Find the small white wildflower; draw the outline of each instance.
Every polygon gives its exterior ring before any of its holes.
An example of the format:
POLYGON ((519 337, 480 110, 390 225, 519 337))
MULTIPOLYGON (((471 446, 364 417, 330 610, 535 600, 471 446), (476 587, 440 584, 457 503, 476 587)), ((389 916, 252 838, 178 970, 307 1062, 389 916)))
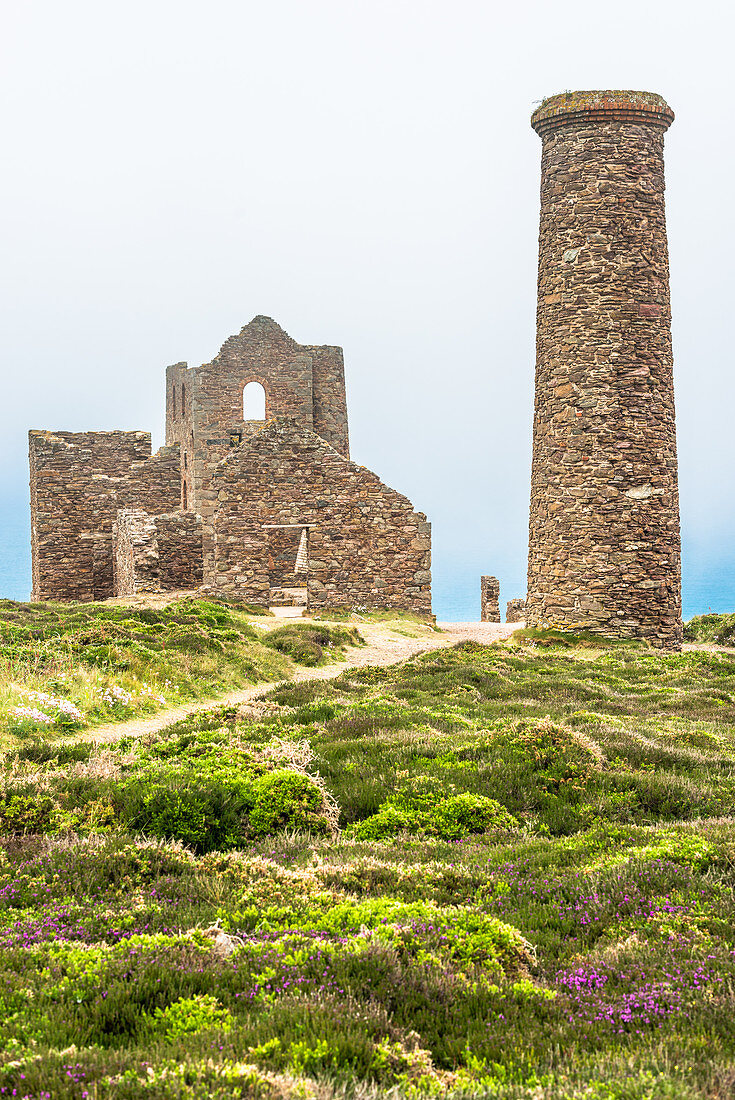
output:
POLYGON ((48 708, 55 709, 58 713, 76 720, 83 720, 83 714, 79 708, 68 700, 40 691, 35 691, 27 690, 22 693, 24 697, 32 702, 48 708))
POLYGON ((132 699, 132 694, 121 687, 117 685, 111 685, 100 692, 102 701, 111 706, 117 705, 128 706, 132 699))
POLYGON ((47 724, 52 724, 55 719, 36 708, 24 706, 16 706, 11 708, 12 713, 18 718, 22 720, 30 720, 47 724))

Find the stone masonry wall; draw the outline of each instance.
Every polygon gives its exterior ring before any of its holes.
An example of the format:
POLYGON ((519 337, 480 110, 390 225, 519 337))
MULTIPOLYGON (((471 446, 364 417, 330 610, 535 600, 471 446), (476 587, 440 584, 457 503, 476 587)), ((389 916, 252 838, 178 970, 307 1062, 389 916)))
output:
POLYGON ((166 443, 181 443, 182 505, 200 514, 204 522, 204 556, 207 573, 213 569, 214 549, 211 534, 214 500, 211 479, 215 465, 227 456, 232 446, 232 434, 242 436, 250 422, 243 421, 243 389, 248 382, 259 382, 266 392, 266 420, 286 415, 328 441, 343 457, 349 457, 347 410, 342 350, 337 347, 299 345, 272 319, 260 315, 224 343, 218 355, 211 362, 189 370, 182 362, 167 368, 166 421, 166 443))
POLYGON ((232 591, 256 603, 268 604, 271 587, 304 587, 308 574, 295 568, 301 533, 308 531, 299 560, 310 553, 308 584, 311 606, 368 604, 430 613, 430 526, 405 497, 384 486, 374 474, 350 462, 343 356, 339 347, 299 345, 270 318, 259 316, 227 340, 213 361, 191 370, 181 361, 166 370, 166 445, 153 457, 147 432, 30 432, 33 593, 35 599, 89 600, 153 589, 206 586, 232 591), (249 382, 259 382, 266 391, 265 420, 243 421, 243 390, 249 382), (277 528, 285 522, 298 530, 277 528))
POLYGON ((516 598, 507 602, 506 609, 506 623, 513 623, 525 621, 526 613, 526 601, 520 598, 516 598))
POLYGON ((191 512, 179 512, 155 516, 155 524, 159 555, 159 582, 161 590, 191 589, 199 587, 203 580, 202 549, 202 526, 201 519, 191 512))
POLYGON ((114 554, 114 595, 127 596, 143 592, 199 588, 202 582, 201 522, 191 513, 178 512, 154 516, 139 510, 125 509, 119 511, 112 531, 114 554))
POLYGON ((118 512, 112 529, 114 596, 132 596, 139 592, 159 591, 159 561, 154 517, 141 510, 123 509, 118 512))
POLYGON ((667 242, 665 224, 663 142, 673 114, 661 98, 646 92, 572 92, 544 101, 531 121, 543 140, 538 298, 536 388, 530 522, 527 616, 528 625, 580 626, 617 636, 645 638, 658 647, 677 648, 681 643, 680 546, 667 242))
POLYGON ((180 491, 178 446, 164 447, 152 456, 150 434, 142 432, 98 432, 82 433, 35 431, 29 433, 33 599, 83 600, 104 599, 113 595, 112 526, 120 508, 137 508, 151 513, 168 512, 179 505, 180 491))
POLYGON ((501 622, 499 605, 500 585, 498 579, 493 576, 481 576, 481 622, 501 622))
POLYGON ((382 484, 375 474, 345 459, 324 440, 289 419, 279 419, 250 430, 245 439, 215 470, 213 486, 217 501, 214 519, 215 572, 209 583, 254 605, 267 606, 270 589, 268 546, 268 524, 309 525, 308 591, 310 608, 330 606, 400 608, 427 614, 431 611, 430 566, 430 527, 423 514, 415 512, 408 499, 382 484))
POLYGON ((166 368, 166 397, 165 436, 167 445, 180 444, 181 507, 186 510, 194 510, 193 482, 193 466, 194 444, 191 388, 193 381, 193 372, 189 372, 185 361, 166 368))

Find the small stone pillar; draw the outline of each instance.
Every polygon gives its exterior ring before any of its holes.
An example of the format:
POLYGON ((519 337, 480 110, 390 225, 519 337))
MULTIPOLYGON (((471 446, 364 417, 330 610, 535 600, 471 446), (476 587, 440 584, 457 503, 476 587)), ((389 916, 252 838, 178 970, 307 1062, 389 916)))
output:
POLYGON ((526 623, 534 627, 582 628, 617 637, 641 638, 664 649, 679 649, 682 642, 679 513, 668 261, 664 198, 664 135, 675 116, 662 97, 645 91, 572 91, 545 99, 532 116, 532 125, 542 140, 541 196, 535 400, 526 623))
POLYGON ((493 576, 481 576, 481 622, 501 622, 499 603, 499 599, 500 587, 499 580, 493 576))
POLYGON ((506 623, 515 623, 525 621, 526 613, 526 600, 519 598, 507 601, 506 610, 506 623))

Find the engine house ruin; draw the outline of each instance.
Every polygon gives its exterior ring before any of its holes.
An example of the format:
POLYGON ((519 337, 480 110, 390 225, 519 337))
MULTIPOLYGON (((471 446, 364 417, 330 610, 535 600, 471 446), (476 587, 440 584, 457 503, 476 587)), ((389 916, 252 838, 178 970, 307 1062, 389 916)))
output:
POLYGON ((89 601, 150 591, 205 588, 256 606, 292 605, 312 608, 361 606, 431 613, 430 525, 405 496, 385 486, 375 474, 350 460, 343 355, 340 347, 299 345, 270 318, 259 316, 226 341, 213 361, 193 368, 179 362, 166 370, 166 444, 153 455, 148 432, 29 432, 33 600, 89 601))

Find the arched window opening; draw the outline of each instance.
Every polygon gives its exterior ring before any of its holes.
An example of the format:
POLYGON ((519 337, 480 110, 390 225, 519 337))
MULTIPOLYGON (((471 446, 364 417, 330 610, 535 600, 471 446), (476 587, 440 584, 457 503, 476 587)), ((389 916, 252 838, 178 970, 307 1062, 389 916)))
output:
POLYGON ((172 416, 174 420, 177 416, 176 389, 175 383, 172 388, 172 416))
POLYGON ((186 415, 186 395, 185 384, 182 383, 181 390, 181 414, 182 418, 186 415))
POLYGON ((187 484, 185 480, 182 484, 182 504, 183 510, 188 510, 188 499, 187 484))
POLYGON ((243 420, 265 420, 266 414, 266 396, 264 386, 258 382, 253 381, 246 384, 243 391, 243 420))
POLYGON ((188 469, 188 456, 187 452, 184 452, 183 459, 183 466, 185 470, 188 469))

